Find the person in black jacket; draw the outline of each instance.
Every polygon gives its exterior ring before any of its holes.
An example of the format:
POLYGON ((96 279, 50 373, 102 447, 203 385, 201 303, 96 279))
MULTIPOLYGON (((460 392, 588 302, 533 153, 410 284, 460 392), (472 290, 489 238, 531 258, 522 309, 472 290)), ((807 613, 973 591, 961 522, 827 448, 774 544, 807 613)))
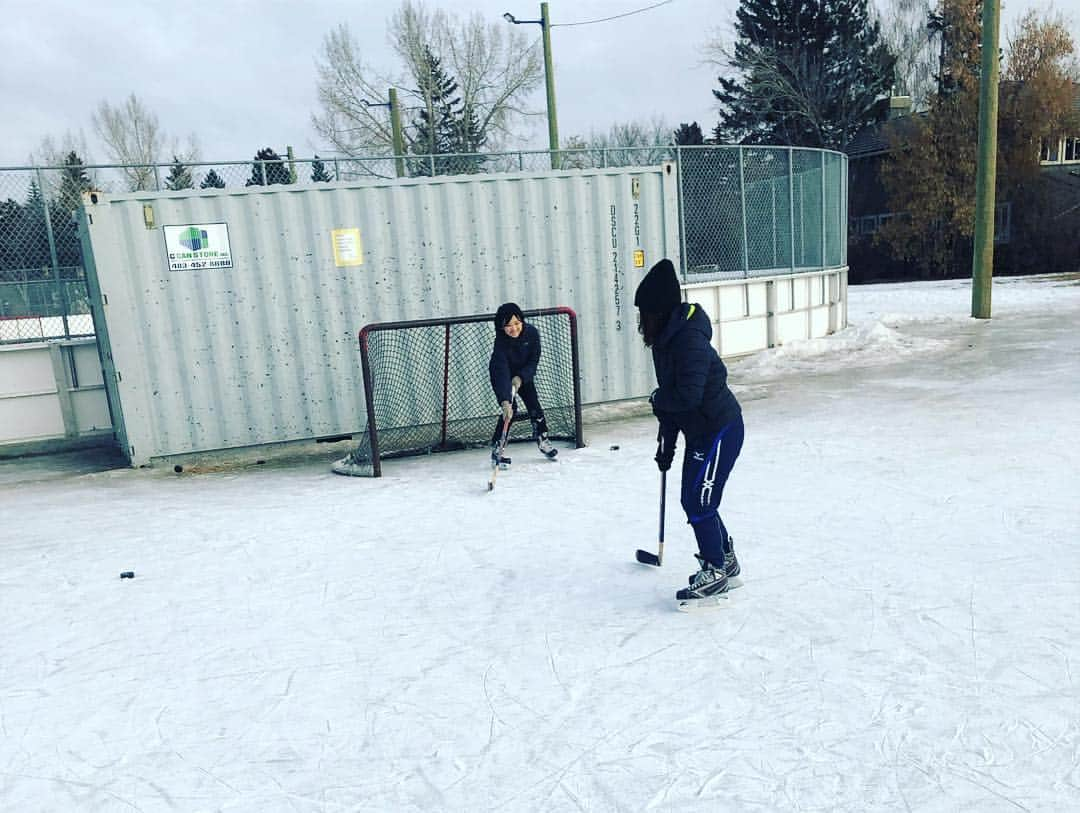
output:
POLYGON ((637 288, 634 303, 639 309, 639 328, 646 346, 651 348, 658 385, 649 399, 659 423, 656 463, 661 472, 667 471, 673 462, 678 432, 684 433, 685 445, 682 467, 681 503, 696 536, 700 569, 691 578, 689 588, 677 592, 677 599, 698 599, 726 592, 729 578, 741 572, 732 541, 718 511, 725 483, 742 448, 744 431, 740 404, 727 385, 727 369, 711 344, 712 330, 708 316, 700 305, 684 303, 678 278, 671 260, 663 259, 651 268, 637 288))
POLYGON ((511 301, 500 306, 494 317, 496 332, 489 364, 489 373, 491 385, 502 411, 492 441, 492 458, 494 463, 505 465, 505 459, 500 460, 499 447, 505 420, 513 420, 513 411, 514 390, 525 404, 539 450, 550 459, 556 457, 557 451, 548 440, 548 427, 535 385, 535 377, 541 354, 541 341, 539 332, 535 326, 526 323, 521 308, 511 301))

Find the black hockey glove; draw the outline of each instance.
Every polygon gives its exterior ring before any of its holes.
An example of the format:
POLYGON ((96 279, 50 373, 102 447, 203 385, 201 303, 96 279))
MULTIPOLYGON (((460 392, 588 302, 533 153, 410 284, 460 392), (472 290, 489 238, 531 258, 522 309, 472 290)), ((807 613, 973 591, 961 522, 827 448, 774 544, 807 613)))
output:
POLYGON ((657 464, 659 471, 664 472, 668 471, 671 467, 674 458, 675 450, 675 436, 665 437, 665 433, 662 425, 658 433, 658 442, 657 451, 654 459, 657 464))

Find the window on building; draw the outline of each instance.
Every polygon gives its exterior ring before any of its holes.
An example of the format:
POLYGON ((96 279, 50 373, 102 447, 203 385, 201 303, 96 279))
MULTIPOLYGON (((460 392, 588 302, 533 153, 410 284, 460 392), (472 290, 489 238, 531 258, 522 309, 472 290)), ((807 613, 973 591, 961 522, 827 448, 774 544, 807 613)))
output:
POLYGON ((994 221, 994 243, 1006 243, 1010 242, 1011 236, 1010 232, 1011 228, 1011 202, 1000 203, 995 206, 994 221))
POLYGON ((1080 138, 1075 137, 1065 138, 1064 149, 1064 161, 1080 161, 1080 138))
POLYGON ((1060 139, 1055 139, 1051 141, 1042 140, 1040 150, 1040 161, 1045 162, 1055 163, 1059 162, 1060 139))

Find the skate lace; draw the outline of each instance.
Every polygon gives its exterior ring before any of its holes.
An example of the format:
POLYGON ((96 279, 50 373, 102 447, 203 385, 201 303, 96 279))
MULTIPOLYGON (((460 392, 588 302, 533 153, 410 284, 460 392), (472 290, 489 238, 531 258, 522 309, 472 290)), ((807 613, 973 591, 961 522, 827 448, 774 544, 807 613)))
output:
POLYGON ((719 572, 707 565, 696 573, 690 587, 694 590, 717 581, 720 577, 719 572))

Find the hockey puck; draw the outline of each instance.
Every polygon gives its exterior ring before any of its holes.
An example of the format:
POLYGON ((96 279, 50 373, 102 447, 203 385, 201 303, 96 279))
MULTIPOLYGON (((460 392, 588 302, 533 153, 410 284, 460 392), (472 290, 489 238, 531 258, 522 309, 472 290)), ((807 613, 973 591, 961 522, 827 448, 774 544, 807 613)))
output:
POLYGON ((133 579, 135 575, 133 571, 125 571, 120 573, 120 579, 133 579))
POLYGON ((618 451, 620 447, 618 446, 620 445, 611 445, 610 447, 610 451, 618 451))

